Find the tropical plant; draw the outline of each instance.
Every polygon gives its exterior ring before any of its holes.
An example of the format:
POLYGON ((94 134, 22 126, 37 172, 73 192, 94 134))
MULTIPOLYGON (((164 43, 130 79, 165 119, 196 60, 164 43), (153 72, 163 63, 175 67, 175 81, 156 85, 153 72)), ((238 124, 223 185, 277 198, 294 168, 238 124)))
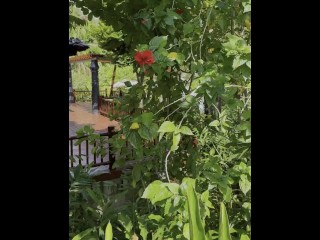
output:
POLYGON ((103 239, 104 235, 104 230, 103 230, 109 221, 116 222, 117 207, 115 204, 115 200, 122 196, 118 194, 110 194, 110 188, 116 188, 116 184, 111 182, 105 182, 97 183, 89 176, 88 171, 89 169, 84 168, 80 165, 79 165, 70 171, 69 180, 69 239, 77 240, 84 239, 103 239), (107 192, 110 195, 106 195, 107 192))
MULTIPOLYGON (((186 239, 183 229, 188 222, 193 232, 187 236, 191 237, 194 232, 202 233, 201 225, 193 228, 194 221, 199 222, 199 215, 194 215, 192 226, 183 215, 188 215, 187 200, 183 206, 176 205, 178 213, 167 217, 165 203, 151 201, 152 205, 144 198, 146 189, 154 185, 162 190, 163 195, 174 195, 166 185, 182 186, 187 176, 197 180, 195 195, 198 191, 204 194, 203 199, 209 199, 214 210, 224 201, 228 211, 230 228, 233 239, 249 239, 251 230, 250 218, 251 208, 251 65, 251 25, 250 20, 251 4, 250 0, 166 0, 159 2, 147 0, 106 1, 102 4, 91 0, 73 1, 81 9, 86 8, 89 16, 95 16, 105 23, 111 25, 115 31, 121 31, 124 43, 133 63, 133 68, 137 76, 138 84, 130 88, 127 94, 116 103, 119 112, 130 112, 130 115, 121 116, 121 131, 111 139, 115 152, 119 157, 116 162, 116 166, 123 166, 129 158, 136 161, 127 187, 135 190, 131 214, 123 213, 119 219, 128 238, 137 233, 144 239, 156 239, 163 235, 168 238, 179 239, 186 239), (142 228, 150 230, 149 236, 142 228), (133 153, 127 146, 134 148, 133 153)), ((219 237, 212 229, 219 229, 219 213, 205 206, 200 196, 199 206, 201 211, 200 218, 207 237, 219 237)), ((186 199, 188 195, 178 194, 180 198, 186 199)), ((227 231, 223 238, 228 239, 227 231)))

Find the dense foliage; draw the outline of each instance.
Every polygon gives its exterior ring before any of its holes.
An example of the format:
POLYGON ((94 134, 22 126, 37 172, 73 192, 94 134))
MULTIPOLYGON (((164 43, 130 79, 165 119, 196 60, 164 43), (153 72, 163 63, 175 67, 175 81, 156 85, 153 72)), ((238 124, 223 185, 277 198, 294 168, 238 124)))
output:
POLYGON ((250 22, 251 2, 247 0, 165 0, 161 1, 143 0, 106 1, 99 3, 93 0, 76 0, 74 4, 90 17, 96 16, 107 25, 111 25, 115 31, 121 32, 126 51, 131 57, 138 80, 138 84, 131 87, 129 91, 118 103, 118 109, 132 113, 121 117, 121 129, 118 135, 112 139, 113 146, 119 157, 116 163, 119 167, 124 165, 129 157, 137 161, 125 187, 132 195, 130 208, 120 212, 116 223, 121 223, 127 240, 134 236, 140 239, 201 239, 194 236, 189 220, 188 207, 191 201, 183 191, 184 178, 191 179, 193 188, 199 203, 196 207, 201 215, 193 218, 201 232, 205 232, 207 239, 219 238, 215 234, 219 228, 219 214, 221 202, 225 203, 229 217, 230 231, 233 239, 249 240, 251 231, 250 215, 251 211, 251 111, 251 71, 250 22), (154 62, 140 57, 145 50, 150 50, 153 54, 146 57, 153 58, 154 62), (126 145, 127 140, 134 150, 133 155, 126 145), (136 53, 140 56, 135 60, 136 53))
MULTIPOLYGON (((106 55, 109 59, 115 59, 115 53, 104 49, 105 39, 117 37, 119 38, 121 35, 113 30, 111 26, 107 26, 98 19, 95 18, 90 21, 88 20, 81 25, 73 25, 73 27, 69 29, 69 36, 72 37, 79 38, 90 46, 90 48, 83 52, 79 53, 80 55, 89 53, 102 54, 106 55)), ((125 79, 130 80, 135 79, 136 75, 133 73, 133 69, 131 65, 125 64, 121 62, 122 58, 112 63, 99 63, 99 80, 100 90, 106 91, 109 96, 110 92, 110 88, 111 86, 114 68, 114 64, 117 64, 117 68, 114 81, 117 82, 125 79)), ((73 88, 77 90, 91 90, 92 84, 90 66, 90 62, 79 62, 72 65, 72 70, 73 88)), ((73 15, 81 19, 85 19, 87 17, 77 11, 81 11, 73 6, 72 9, 73 15)))

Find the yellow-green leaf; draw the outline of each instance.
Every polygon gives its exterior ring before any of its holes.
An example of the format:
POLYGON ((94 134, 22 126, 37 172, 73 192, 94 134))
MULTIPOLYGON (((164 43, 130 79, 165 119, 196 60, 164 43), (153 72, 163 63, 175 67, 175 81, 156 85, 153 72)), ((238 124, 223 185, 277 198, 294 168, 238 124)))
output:
POLYGON ((189 127, 185 126, 183 126, 180 128, 180 132, 185 135, 194 135, 189 127))
POLYGON ((174 132, 176 128, 176 127, 173 122, 169 121, 166 121, 162 123, 158 131, 159 132, 174 132))
POLYGON ((73 240, 79 240, 87 238, 94 230, 93 228, 89 228, 91 229, 86 229, 86 230, 78 234, 71 239, 73 240))
POLYGON ((105 240, 111 240, 113 239, 113 235, 112 226, 109 220, 109 224, 108 222, 105 233, 105 240))
POLYGON ((182 189, 185 193, 187 196, 187 201, 189 217, 189 228, 190 240, 206 240, 205 235, 204 226, 202 225, 199 202, 194 187, 195 189, 195 180, 190 178, 184 178, 181 185, 182 189))
POLYGON ((140 126, 139 125, 137 122, 136 122, 132 123, 132 125, 130 127, 130 129, 139 129, 140 126))
POLYGON ((172 60, 176 60, 178 55, 176 52, 170 52, 167 56, 168 58, 172 60))
POLYGON ((219 225, 219 236, 218 240, 232 240, 229 229, 229 222, 227 212, 224 204, 221 201, 220 208, 219 225))

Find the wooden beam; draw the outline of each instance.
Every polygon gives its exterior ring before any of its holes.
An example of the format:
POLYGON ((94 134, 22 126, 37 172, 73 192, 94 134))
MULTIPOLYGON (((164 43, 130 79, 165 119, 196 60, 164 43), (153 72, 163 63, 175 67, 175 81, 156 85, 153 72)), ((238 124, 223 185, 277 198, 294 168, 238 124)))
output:
POLYGON ((94 60, 98 60, 100 62, 112 63, 112 59, 109 58, 109 60, 105 55, 97 54, 83 54, 85 55, 81 55, 69 57, 69 63, 81 62, 85 61, 94 60))

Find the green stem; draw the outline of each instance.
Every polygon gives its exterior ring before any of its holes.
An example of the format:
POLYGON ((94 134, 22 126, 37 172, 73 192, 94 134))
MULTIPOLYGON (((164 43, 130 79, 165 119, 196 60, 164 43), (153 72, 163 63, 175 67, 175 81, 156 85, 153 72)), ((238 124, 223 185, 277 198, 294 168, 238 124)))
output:
POLYGON ((211 15, 212 9, 213 11, 213 6, 212 6, 206 20, 206 23, 202 34, 200 40, 199 55, 200 59, 202 59, 202 44, 206 29, 207 29, 208 23, 211 15))
POLYGON ((166 156, 165 163, 165 171, 168 182, 170 183, 170 181, 168 171, 168 166, 167 168, 168 162, 168 158, 171 152, 170 150, 166 156))

